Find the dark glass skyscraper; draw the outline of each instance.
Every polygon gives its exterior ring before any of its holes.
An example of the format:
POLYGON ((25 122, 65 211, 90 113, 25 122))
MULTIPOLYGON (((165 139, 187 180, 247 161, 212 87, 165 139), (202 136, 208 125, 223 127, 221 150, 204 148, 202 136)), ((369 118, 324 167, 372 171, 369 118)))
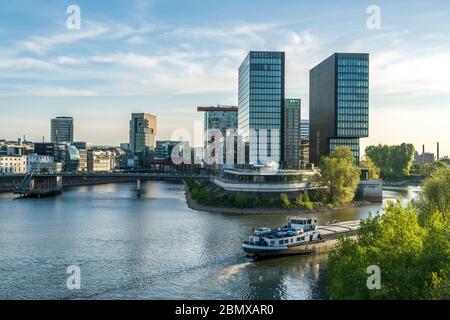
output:
POLYGON ((330 154, 337 147, 346 146, 350 148, 358 162, 360 157, 359 138, 368 137, 369 89, 369 55, 365 53, 335 53, 315 67, 310 72, 310 162, 317 164, 321 156, 330 154))
POLYGON ((69 143, 73 142, 74 136, 74 126, 72 117, 57 117, 51 120, 51 132, 50 134, 51 138, 51 142, 65 143, 69 143))
POLYGON ((265 161, 271 159, 279 159, 281 163, 283 160, 283 148, 284 132, 283 134, 284 110, 285 68, 285 56, 284 52, 261 51, 250 51, 239 68, 239 84, 238 127, 239 133, 249 147, 249 158, 246 163, 254 163, 258 161, 265 161))

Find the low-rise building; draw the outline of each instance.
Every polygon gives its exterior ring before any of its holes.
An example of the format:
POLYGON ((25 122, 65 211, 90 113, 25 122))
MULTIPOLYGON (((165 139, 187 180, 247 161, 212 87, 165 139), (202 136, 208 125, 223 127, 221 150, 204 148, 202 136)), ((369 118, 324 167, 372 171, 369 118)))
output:
POLYGON ((27 160, 26 156, 12 155, 1 155, 0 158, 0 173, 3 174, 25 174, 27 171, 27 160))
POLYGON ((113 152, 109 151, 98 151, 90 150, 92 151, 88 151, 88 171, 93 172, 108 172, 112 171, 115 167, 115 157, 113 152))
POLYGON ((54 163, 54 158, 51 156, 45 155, 31 154, 26 156, 27 168, 27 173, 31 173, 32 171, 33 164, 37 163, 46 164, 54 163))

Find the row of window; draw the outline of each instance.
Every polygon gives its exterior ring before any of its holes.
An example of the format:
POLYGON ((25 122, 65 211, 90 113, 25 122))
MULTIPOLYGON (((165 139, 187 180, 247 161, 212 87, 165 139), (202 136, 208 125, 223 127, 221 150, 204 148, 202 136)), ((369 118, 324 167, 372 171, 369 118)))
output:
POLYGON ((369 79, 369 75, 366 73, 338 73, 338 80, 367 80, 369 79))
POLYGON ((366 121, 359 121, 361 122, 355 121, 339 121, 339 119, 337 124, 338 128, 339 128, 346 129, 344 128, 353 129, 363 129, 368 128, 368 122, 366 121))
POLYGON ((358 100, 367 101, 368 99, 368 94, 338 94, 338 101, 346 100, 349 101, 360 101, 358 100))
POLYGON ((252 76, 250 83, 258 82, 269 83, 275 82, 273 83, 280 83, 281 85, 281 77, 279 76, 252 76))
POLYGON ((281 77, 281 71, 266 71, 252 70, 251 69, 250 74, 251 77, 256 76, 272 76, 281 77))
POLYGON ((338 68, 338 72, 341 73, 365 73, 367 74, 369 70, 368 71, 368 67, 347 66, 339 66, 338 68))
POLYGON ((363 94, 367 94, 369 93, 369 89, 366 87, 339 87, 337 88, 338 93, 350 93, 363 94))
POLYGON ((337 130, 338 136, 368 136, 368 129, 350 129, 346 128, 344 129, 339 129, 337 130))
POLYGON ((338 101, 338 108, 368 108, 368 101, 338 101))
POLYGON ((277 94, 270 95, 256 94, 251 94, 250 96, 250 100, 254 101, 258 100, 263 101, 281 101, 281 95, 277 94))
POLYGON ((356 80, 338 80, 338 86, 343 87, 368 87, 368 81, 356 80))
POLYGON ((280 107, 275 106, 261 107, 260 105, 258 106, 251 106, 251 112, 269 113, 273 112, 274 113, 280 112, 280 107))
POLYGON ((281 59, 271 58, 252 58, 251 61, 251 63, 271 64, 276 64, 281 65, 281 59))
POLYGON ((281 83, 279 82, 251 82, 251 88, 274 88, 281 89, 281 83))
POLYGON ((365 67, 369 66, 369 61, 366 59, 360 59, 350 58, 352 59, 344 58, 340 58, 342 59, 338 59, 338 66, 365 66, 365 67))
POLYGON ((346 114, 351 115, 368 115, 368 109, 366 108, 338 108, 338 115, 342 115, 346 114))
POLYGON ((281 65, 279 64, 267 64, 251 63, 250 68, 253 72, 255 70, 262 71, 281 71, 281 65))
POLYGON ((252 87, 251 92, 252 95, 258 94, 273 95, 281 95, 282 91, 281 89, 269 89, 265 88, 263 89, 257 88, 253 89, 252 87))
MULTIPOLYGON (((281 106, 281 100, 278 100, 274 101, 251 101, 251 104, 250 104, 252 108, 265 107, 275 107, 279 110, 281 106)), ((261 112, 262 111, 266 110, 266 108, 261 108, 261 112)))
POLYGON ((345 114, 344 114, 338 114, 338 121, 363 121, 368 122, 368 116, 366 115, 345 114))

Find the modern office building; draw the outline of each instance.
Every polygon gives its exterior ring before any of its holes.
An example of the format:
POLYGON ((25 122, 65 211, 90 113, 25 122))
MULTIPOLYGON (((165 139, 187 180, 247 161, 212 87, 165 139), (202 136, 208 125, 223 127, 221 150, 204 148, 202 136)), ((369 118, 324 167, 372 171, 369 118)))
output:
POLYGON ((311 163, 318 164, 321 156, 330 154, 335 148, 345 146, 350 148, 358 163, 360 155, 359 138, 368 137, 369 125, 369 55, 365 53, 335 53, 312 69, 310 73, 310 106, 309 110, 310 130, 310 147, 309 154, 311 163))
POLYGON ((74 136, 74 132, 73 117, 57 117, 51 120, 51 142, 65 143, 69 143, 73 142, 74 136))
POLYGON ((156 144, 155 159, 160 160, 167 160, 171 159, 172 149, 180 143, 187 144, 187 142, 165 140, 167 141, 157 141, 156 144))
POLYGON ((310 131, 309 126, 309 119, 303 119, 302 117, 301 121, 300 136, 301 141, 300 152, 300 167, 303 169, 308 167, 309 163, 309 135, 310 131))
POLYGON ((301 140, 308 140, 309 142, 309 131, 310 133, 309 126, 309 119, 305 119, 301 118, 300 133, 301 140))
POLYGON ((156 127, 157 123, 156 116, 150 114, 144 113, 133 113, 130 122, 130 149, 134 154, 136 162, 135 163, 139 166, 145 166, 149 161, 153 155, 155 150, 156 144, 156 127))
POLYGON ((204 144, 207 145, 213 139, 208 139, 208 133, 216 130, 220 131, 224 138, 227 130, 231 129, 236 130, 238 123, 238 107, 234 106, 223 106, 219 105, 216 107, 198 107, 197 110, 199 112, 204 112, 203 124, 204 132, 204 144))
POLYGON ((284 168, 289 169, 300 169, 301 141, 301 99, 285 99, 284 126, 284 168))
POLYGON ((246 158, 246 164, 254 164, 260 162, 266 162, 275 161, 282 164, 284 153, 283 149, 284 139, 283 125, 284 119, 285 61, 285 52, 261 51, 250 51, 239 68, 238 126, 238 130, 244 141, 248 150, 248 158, 246 158))

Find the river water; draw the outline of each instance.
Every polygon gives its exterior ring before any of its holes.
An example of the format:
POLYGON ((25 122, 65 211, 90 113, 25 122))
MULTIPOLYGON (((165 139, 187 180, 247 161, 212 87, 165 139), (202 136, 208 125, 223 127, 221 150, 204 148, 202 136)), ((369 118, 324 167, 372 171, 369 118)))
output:
MULTIPOLYGON (((0 299, 326 299, 326 272, 327 254, 289 257, 254 262, 246 258, 240 247, 254 227, 285 225, 288 215, 253 215, 209 213, 191 210, 186 205, 182 184, 149 181, 141 185, 145 192, 139 200, 135 192, 135 183, 125 183, 80 187, 71 189, 56 197, 43 199, 14 199, 12 194, 0 194, 0 299), (68 277, 67 268, 73 264, 80 268, 81 289, 77 290, 68 290, 66 283, 68 277)), ((347 209, 315 214, 321 224, 334 219, 342 221, 364 218, 371 212, 381 211, 382 204, 375 204, 367 207, 347 209)), ((406 199, 413 198, 418 188, 384 189, 384 202, 400 195, 406 199)))

